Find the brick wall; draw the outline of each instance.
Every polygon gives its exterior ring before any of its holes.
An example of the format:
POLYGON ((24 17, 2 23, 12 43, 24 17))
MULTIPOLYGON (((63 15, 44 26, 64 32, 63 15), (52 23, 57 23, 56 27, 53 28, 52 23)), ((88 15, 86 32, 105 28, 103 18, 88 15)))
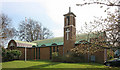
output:
MULTIPOLYGON (((101 50, 99 50, 94 53, 89 53, 89 61, 88 58, 88 53, 86 53, 84 54, 85 60, 85 62, 89 62, 87 61, 91 62, 91 56, 95 56, 95 62, 100 63, 104 63, 104 49, 102 48, 98 48, 101 50)), ((78 49, 88 48, 89 45, 85 44, 80 44, 75 46, 79 48, 78 49)))
POLYGON ((36 56, 37 61, 39 59, 40 59, 41 54, 40 53, 40 49, 42 48, 39 47, 35 49, 37 50, 36 53, 37 51, 36 56))
MULTIPOLYGON (((26 58, 27 60, 31 60, 34 59, 34 49, 36 48, 26 48, 26 58)), ((21 60, 24 60, 25 58, 25 48, 19 47, 18 46, 17 50, 20 50, 22 54, 20 57, 21 60)))
POLYGON ((48 47, 41 47, 40 50, 40 59, 44 60, 49 59, 50 59, 50 48, 48 47))
POLYGON ((100 63, 104 63, 104 50, 102 51, 98 51, 95 53, 94 54, 96 58, 95 59, 96 61, 94 62, 100 63))
MULTIPOLYGON (((39 60, 40 59, 44 60, 48 59, 46 60, 50 59, 50 47, 39 47, 35 48, 26 48, 27 55, 26 53, 27 57, 27 60, 35 60, 33 59, 39 60)), ((17 47, 17 50, 20 50, 22 54, 20 57, 21 60, 24 60, 25 58, 25 48, 23 47, 17 47)), ((59 55, 61 55, 62 57, 63 53, 63 46, 58 46, 58 51, 59 55)), ((57 52, 57 46, 51 46, 52 50, 53 53, 53 47, 55 47, 55 52, 57 52)))
POLYGON ((32 60, 34 59, 34 49, 36 48, 27 48, 27 59, 32 60))
POLYGON ((63 45, 59 46, 58 45, 59 50, 60 51, 58 51, 60 56, 63 56, 63 45))
MULTIPOLYGON (((27 60, 35 60, 33 59, 39 60, 40 59, 45 60, 49 60, 50 58, 50 47, 39 47, 35 48, 26 48, 27 54, 27 60)), ((91 59, 91 55, 94 55, 95 57, 95 62, 102 63, 104 62, 104 50, 102 51, 98 51, 95 53, 94 54, 90 54, 89 58, 89 62, 91 59)), ((60 46, 51 46, 52 50, 51 50, 53 53, 53 47, 55 47, 55 52, 57 52, 57 47, 58 47, 58 51, 59 55, 61 55, 62 57, 63 53, 63 45, 60 46)), ((17 47, 17 50, 20 50, 22 53, 21 57, 19 58, 23 60, 25 59, 25 48, 23 47, 24 48, 20 47, 17 47)), ((88 55, 86 52, 85 57, 85 62, 88 62, 88 55)), ((80 44, 75 47, 87 46, 87 45, 80 44)), ((102 48, 101 47, 101 49, 102 49, 102 48)))

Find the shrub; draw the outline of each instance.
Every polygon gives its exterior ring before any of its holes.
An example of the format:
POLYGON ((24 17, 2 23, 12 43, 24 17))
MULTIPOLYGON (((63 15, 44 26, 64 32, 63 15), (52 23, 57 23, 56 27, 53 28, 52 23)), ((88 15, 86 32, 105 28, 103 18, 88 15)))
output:
POLYGON ((58 52, 53 52, 52 55, 52 57, 57 56, 58 56, 58 52))
POLYGON ((17 50, 7 50, 3 48, 2 49, 2 60, 3 62, 7 61, 11 61, 14 60, 19 59, 19 58, 21 55, 21 51, 17 50))
POLYGON ((5 48, 1 47, 2 49, 2 57, 5 57, 6 55, 7 50, 5 48))
POLYGON ((21 55, 21 51, 17 50, 11 50, 11 54, 13 54, 14 59, 19 59, 19 58, 21 55))
POLYGON ((12 61, 14 58, 14 54, 11 53, 11 51, 7 51, 5 59, 7 61, 12 61))
POLYGON ((52 55, 52 61, 57 62, 61 62, 61 58, 58 54, 58 52, 53 52, 52 55))
POLYGON ((62 62, 75 63, 80 62, 84 62, 84 56, 82 54, 78 56, 76 53, 72 52, 69 53, 64 56, 63 56, 62 60, 64 61, 62 62))
POLYGON ((62 57, 60 56, 53 56, 52 59, 53 62, 62 62, 62 57))
POLYGON ((52 61, 57 62, 72 63, 83 62, 84 62, 84 55, 83 54, 77 55, 76 53, 72 52, 66 54, 63 56, 58 56, 60 55, 56 56, 55 55, 57 53, 52 53, 54 54, 52 57, 52 61))
POLYGON ((7 56, 6 58, 7 54, 7 50, 3 47, 1 47, 2 49, 2 61, 6 61, 7 60, 7 56))

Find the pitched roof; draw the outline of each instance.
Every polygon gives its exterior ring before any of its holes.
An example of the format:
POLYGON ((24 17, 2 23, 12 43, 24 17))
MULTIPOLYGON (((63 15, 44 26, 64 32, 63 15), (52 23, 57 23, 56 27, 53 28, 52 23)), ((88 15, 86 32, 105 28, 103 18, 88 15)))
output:
POLYGON ((63 37, 55 37, 57 38, 47 39, 41 40, 33 41, 33 43, 37 43, 38 45, 38 47, 42 45, 50 46, 54 43, 56 43, 58 45, 63 45, 63 37))
MULTIPOLYGON (((63 45, 63 37, 55 37, 57 38, 47 39, 41 40, 33 41, 33 43, 37 43, 38 48, 39 47, 52 46, 53 42, 54 43, 58 45, 63 45), (45 46, 42 46, 43 45, 45 46)), ((79 41, 85 40, 89 42, 90 40, 90 38, 95 38, 103 35, 103 31, 102 33, 90 33, 89 36, 89 40, 88 38, 88 34, 84 33, 85 34, 80 34, 76 36, 76 40, 75 44, 79 43, 79 41)))
POLYGON ((87 33, 80 34, 76 36, 76 43, 80 41, 85 40, 89 42, 90 42, 90 38, 98 38, 99 36, 103 36, 104 34, 104 32, 98 33, 100 32, 93 32, 95 33, 91 33, 85 34, 87 33), (89 37, 89 38, 88 39, 88 37, 89 37))
POLYGON ((75 16, 76 18, 76 16, 73 12, 69 12, 66 14, 63 15, 66 16, 71 14, 75 16))

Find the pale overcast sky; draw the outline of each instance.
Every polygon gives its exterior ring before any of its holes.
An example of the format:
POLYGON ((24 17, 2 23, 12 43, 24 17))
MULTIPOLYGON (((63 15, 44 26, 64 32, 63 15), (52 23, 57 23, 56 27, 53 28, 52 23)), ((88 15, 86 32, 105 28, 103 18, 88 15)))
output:
POLYGON ((102 8, 100 8, 100 5, 95 5, 81 6, 83 7, 79 6, 76 6, 76 4, 81 3, 83 3, 82 0, 19 0, 21 1, 17 0, 5 0, 0 3, 1 5, 2 3, 2 7, 1 12, 7 14, 12 20, 12 25, 17 28, 18 28, 18 26, 20 22, 21 21, 25 19, 25 17, 30 18, 31 18, 38 21, 42 23, 42 25, 46 27, 52 31, 54 35, 54 37, 58 37, 63 36, 63 31, 64 19, 63 15, 67 13, 68 13, 69 9, 69 7, 71 7, 71 11, 77 16, 76 19, 76 29, 79 30, 80 30, 80 26, 81 28, 84 24, 86 20, 86 22, 93 21, 94 17, 93 19, 93 16, 101 17, 99 16, 106 16, 106 12, 105 14, 104 9, 107 7, 105 6, 102 8))

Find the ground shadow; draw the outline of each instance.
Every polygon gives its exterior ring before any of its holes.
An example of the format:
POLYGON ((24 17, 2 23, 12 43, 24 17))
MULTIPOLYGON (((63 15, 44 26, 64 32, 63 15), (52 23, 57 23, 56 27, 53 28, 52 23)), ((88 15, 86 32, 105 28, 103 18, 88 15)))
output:
POLYGON ((49 63, 45 64, 39 65, 28 67, 26 68, 45 68, 46 67, 56 65, 61 63, 49 63))

